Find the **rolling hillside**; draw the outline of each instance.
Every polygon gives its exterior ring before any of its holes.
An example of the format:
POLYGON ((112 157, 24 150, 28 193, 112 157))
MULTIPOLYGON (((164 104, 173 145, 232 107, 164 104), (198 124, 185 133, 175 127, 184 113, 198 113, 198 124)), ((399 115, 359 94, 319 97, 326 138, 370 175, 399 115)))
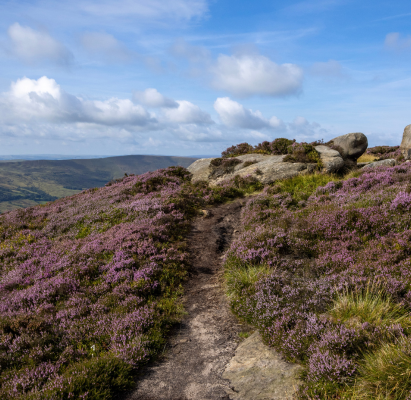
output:
POLYGON ((50 160, 17 161, 0 163, 0 212, 5 212, 18 208, 22 208, 46 202, 77 193, 85 189, 104 186, 110 180, 122 177, 125 173, 130 174, 139 174, 175 165, 187 167, 196 159, 194 158, 163 156, 132 155, 128 156, 113 157, 94 159, 50 160))

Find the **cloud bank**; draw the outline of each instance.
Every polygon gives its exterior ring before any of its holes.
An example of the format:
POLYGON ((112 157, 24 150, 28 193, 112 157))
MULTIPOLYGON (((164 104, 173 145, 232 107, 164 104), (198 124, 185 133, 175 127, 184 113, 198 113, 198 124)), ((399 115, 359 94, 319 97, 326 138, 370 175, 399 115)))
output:
MULTIPOLYGON (((218 97, 214 103, 214 109, 222 123, 216 123, 208 112, 187 100, 175 100, 165 96, 153 88, 135 92, 132 99, 112 98, 105 100, 88 100, 65 92, 54 79, 44 76, 36 80, 24 77, 12 83, 9 91, 0 94, 0 141, 8 137, 45 140, 60 140, 72 142, 79 142, 93 140, 111 140, 121 144, 154 146, 174 148, 179 151, 190 143, 201 143, 205 146, 216 148, 223 142, 229 145, 243 141, 271 140, 279 136, 291 136, 301 140, 319 137, 319 133, 324 132, 318 124, 308 122, 304 117, 299 117, 289 124, 274 116, 267 118, 258 110, 252 110, 227 97, 218 97)), ((191 150, 191 154, 196 154, 199 150, 191 150)))

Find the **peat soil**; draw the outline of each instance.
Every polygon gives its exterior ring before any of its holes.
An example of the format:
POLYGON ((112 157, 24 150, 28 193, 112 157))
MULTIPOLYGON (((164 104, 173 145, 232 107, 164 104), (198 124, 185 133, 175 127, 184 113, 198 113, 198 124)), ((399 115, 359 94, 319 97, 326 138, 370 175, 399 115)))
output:
POLYGON ((227 393, 230 389, 229 381, 222 379, 222 374, 227 364, 234 355, 236 347, 240 341, 239 332, 249 332, 251 328, 237 320, 231 312, 223 288, 222 258, 234 237, 239 234, 241 229, 240 218, 241 209, 245 203, 245 199, 241 199, 207 210, 207 215, 199 218, 194 223, 188 242, 190 251, 192 268, 185 289, 184 303, 187 314, 171 334, 163 356, 146 367, 144 373, 137 378, 135 389, 120 398, 124 400, 202 400, 229 399, 227 393))

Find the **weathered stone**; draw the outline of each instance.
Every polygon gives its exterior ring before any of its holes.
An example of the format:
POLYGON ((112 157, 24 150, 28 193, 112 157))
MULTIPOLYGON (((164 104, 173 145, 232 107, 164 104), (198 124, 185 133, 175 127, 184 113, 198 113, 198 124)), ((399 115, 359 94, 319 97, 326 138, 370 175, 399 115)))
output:
POLYGON ((394 159, 384 159, 386 160, 377 161, 370 163, 364 166, 363 169, 376 168, 374 167, 385 166, 395 166, 396 164, 396 160, 394 159))
POLYGON ((338 147, 338 150, 344 160, 352 161, 356 164, 356 161, 366 150, 368 146, 368 140, 366 136, 362 133, 350 133, 345 135, 339 136, 335 138, 330 141, 333 145, 338 147))
POLYGON ((192 181, 194 182, 202 180, 209 181, 214 185, 230 177, 237 175, 245 176, 246 175, 251 175, 255 176, 264 183, 272 183, 272 175, 277 173, 279 177, 273 180, 281 179, 296 175, 300 171, 307 168, 301 167, 307 165, 302 163, 295 164, 282 162, 284 156, 280 155, 247 154, 247 155, 237 156, 236 158, 243 162, 235 166, 233 172, 222 176, 213 176, 213 168, 210 164, 214 158, 199 159, 189 166, 188 169, 193 175, 192 181), (244 167, 244 163, 248 162, 257 161, 257 163, 244 167), (257 168, 263 172, 263 175, 268 173, 267 177, 262 176, 259 172, 255 172, 257 168), (274 164, 285 164, 283 167, 275 168, 274 164), (293 172, 297 169, 297 173, 293 172))
POLYGON ((319 154, 324 167, 324 171, 328 173, 338 172, 337 171, 344 167, 345 163, 342 157, 339 152, 328 147, 329 146, 320 145, 315 147, 315 149, 319 154))
POLYGON ((300 382, 296 377, 301 367, 295 364, 288 363, 274 350, 264 344, 258 332, 256 332, 239 345, 234 356, 226 367, 222 377, 230 381, 230 386, 233 390, 226 390, 231 400, 289 400, 293 399, 300 382))
POLYGON ((209 176, 211 172, 210 166, 210 162, 215 158, 205 158, 197 160, 193 163, 186 169, 193 174, 193 179, 192 177, 193 182, 202 180, 207 181, 209 176))
POLYGON ((370 164, 370 162, 360 162, 362 163, 357 163, 357 167, 360 169, 364 167, 365 167, 365 166, 370 164))
POLYGON ((312 172, 316 165, 314 164, 297 163, 279 162, 275 159, 268 159, 241 169, 232 174, 228 174, 210 182, 210 186, 214 186, 223 181, 237 175, 244 177, 247 176, 252 176, 256 178, 264 184, 269 184, 278 180, 290 178, 298 175, 306 171, 312 172))
POLYGON ((411 125, 409 125, 405 127, 403 134, 402 143, 401 141, 400 149, 406 160, 407 160, 411 159, 411 125))

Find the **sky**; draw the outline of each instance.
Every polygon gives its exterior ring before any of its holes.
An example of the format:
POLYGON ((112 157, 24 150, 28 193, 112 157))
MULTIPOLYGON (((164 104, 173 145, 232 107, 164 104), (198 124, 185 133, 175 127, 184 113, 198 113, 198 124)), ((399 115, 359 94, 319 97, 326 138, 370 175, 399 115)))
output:
POLYGON ((404 127, 411 123, 411 4, 409 0, 386 1, 322 0, 257 0, 251 1, 221 0, 1 0, 0 8, 0 155, 22 154, 113 155, 140 154, 176 155, 216 155, 231 145, 243 142, 254 144, 280 137, 294 138, 300 141, 328 140, 350 132, 362 132, 367 135, 370 146, 400 144, 404 127))

